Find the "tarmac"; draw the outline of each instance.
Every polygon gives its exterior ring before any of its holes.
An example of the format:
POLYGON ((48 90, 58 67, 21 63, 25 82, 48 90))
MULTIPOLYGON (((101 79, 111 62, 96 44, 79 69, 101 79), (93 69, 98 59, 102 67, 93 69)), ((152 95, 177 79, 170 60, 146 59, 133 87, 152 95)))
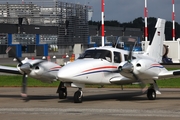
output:
POLYGON ((84 88, 83 91, 84 95, 83 99, 83 103, 73 103, 73 94, 78 89, 74 88, 68 88, 68 94, 67 99, 62 100, 58 99, 58 94, 56 94, 57 87, 50 88, 48 87, 32 87, 28 88, 28 98, 21 98, 20 93, 21 87, 0 87, 0 116, 1 120, 36 120, 34 119, 43 120, 66 120, 70 119, 77 120, 123 120, 131 120, 129 119, 138 120, 142 119, 149 120, 155 119, 162 120, 168 120, 172 119, 175 120, 179 120, 180 116, 180 89, 160 89, 162 93, 161 95, 157 95, 157 100, 148 100, 145 93, 143 95, 140 89, 129 89, 125 88, 123 91, 119 88, 84 88))
MULTIPOLYGON (((148 100, 145 93, 143 95, 140 89, 124 89, 122 92, 121 88, 84 88, 83 91, 84 95, 83 99, 83 103, 74 103, 73 98, 74 92, 78 89, 74 88, 68 88, 68 94, 67 99, 61 100, 58 98, 58 94, 56 93, 57 87, 32 87, 28 88, 28 97, 23 99, 20 95, 21 87, 0 87, 0 120, 36 120, 34 119, 42 120, 65 120, 69 119, 78 120, 122 120, 131 120, 129 119, 138 120, 142 119, 149 120, 155 119, 162 120, 168 120, 172 119, 175 120, 179 120, 180 116, 180 89, 159 89, 162 93, 161 95, 157 95, 157 100, 148 100)), ((14 62, 12 58, 0 58, 0 65, 16 65, 18 62, 14 62)))

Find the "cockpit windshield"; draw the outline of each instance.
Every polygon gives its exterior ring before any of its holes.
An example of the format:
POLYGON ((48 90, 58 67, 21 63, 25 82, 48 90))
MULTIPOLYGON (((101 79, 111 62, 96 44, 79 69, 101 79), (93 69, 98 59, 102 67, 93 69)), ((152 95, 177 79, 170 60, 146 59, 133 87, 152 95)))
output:
POLYGON ((81 55, 78 59, 90 58, 99 59, 99 58, 106 59, 110 59, 110 60, 107 61, 111 61, 111 59, 112 58, 111 55, 111 51, 98 49, 94 49, 92 50, 86 50, 84 54, 81 55))

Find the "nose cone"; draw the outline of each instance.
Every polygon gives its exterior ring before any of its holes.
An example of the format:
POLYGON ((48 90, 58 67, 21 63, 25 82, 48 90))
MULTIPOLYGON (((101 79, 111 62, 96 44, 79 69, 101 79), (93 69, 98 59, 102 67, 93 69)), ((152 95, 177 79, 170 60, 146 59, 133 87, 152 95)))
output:
POLYGON ((77 60, 78 61, 75 61, 64 66, 60 69, 59 68, 58 75, 58 79, 61 81, 68 82, 72 82, 74 80, 78 79, 77 76, 82 70, 84 65, 83 66, 83 61, 82 63, 77 60))
MULTIPOLYGON (((60 81, 67 82, 74 82, 74 81, 78 82, 82 82, 83 79, 85 79, 85 75, 84 74, 87 69, 91 69, 93 67, 94 63, 94 61, 96 60, 92 60, 92 59, 90 60, 77 60, 64 66, 60 69, 59 68, 58 75, 59 76, 57 76, 60 81)), ((100 62, 97 62, 97 59, 95 63, 99 64, 98 63, 100 62)))
POLYGON ((63 66, 60 70, 59 68, 58 75, 58 79, 62 81, 67 80, 69 80, 72 76, 71 77, 71 72, 69 72, 73 69, 71 69, 67 66, 63 66))

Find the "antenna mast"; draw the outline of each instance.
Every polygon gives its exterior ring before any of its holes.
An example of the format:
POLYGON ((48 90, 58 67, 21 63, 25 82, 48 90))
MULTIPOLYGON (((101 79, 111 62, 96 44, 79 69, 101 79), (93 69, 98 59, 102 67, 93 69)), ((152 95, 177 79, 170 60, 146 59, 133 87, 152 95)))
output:
POLYGON ((104 0, 101 0, 101 4, 102 18, 102 28, 101 26, 102 34, 101 32, 102 38, 102 46, 104 46, 104 7, 105 5, 104 0))
POLYGON ((147 5, 147 0, 145 0, 145 6, 144 10, 145 24, 145 32, 144 30, 145 34, 144 32, 145 36, 145 41, 148 41, 148 34, 147 21, 148 12, 147 5))
POLYGON ((173 8, 172 15, 173 27, 172 33, 173 41, 175 41, 175 4, 174 0, 172 0, 172 4, 173 8))

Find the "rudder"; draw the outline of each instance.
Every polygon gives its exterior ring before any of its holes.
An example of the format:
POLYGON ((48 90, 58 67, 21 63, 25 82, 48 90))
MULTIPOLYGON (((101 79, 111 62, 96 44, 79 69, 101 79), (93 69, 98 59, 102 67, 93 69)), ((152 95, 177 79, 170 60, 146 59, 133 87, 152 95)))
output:
POLYGON ((165 32, 165 26, 166 20, 158 18, 157 22, 155 27, 156 29, 153 39, 149 44, 147 49, 145 53, 144 54, 154 59, 156 60, 154 61, 160 62, 158 63, 162 62, 163 46, 163 42, 165 39, 164 30, 165 32))

